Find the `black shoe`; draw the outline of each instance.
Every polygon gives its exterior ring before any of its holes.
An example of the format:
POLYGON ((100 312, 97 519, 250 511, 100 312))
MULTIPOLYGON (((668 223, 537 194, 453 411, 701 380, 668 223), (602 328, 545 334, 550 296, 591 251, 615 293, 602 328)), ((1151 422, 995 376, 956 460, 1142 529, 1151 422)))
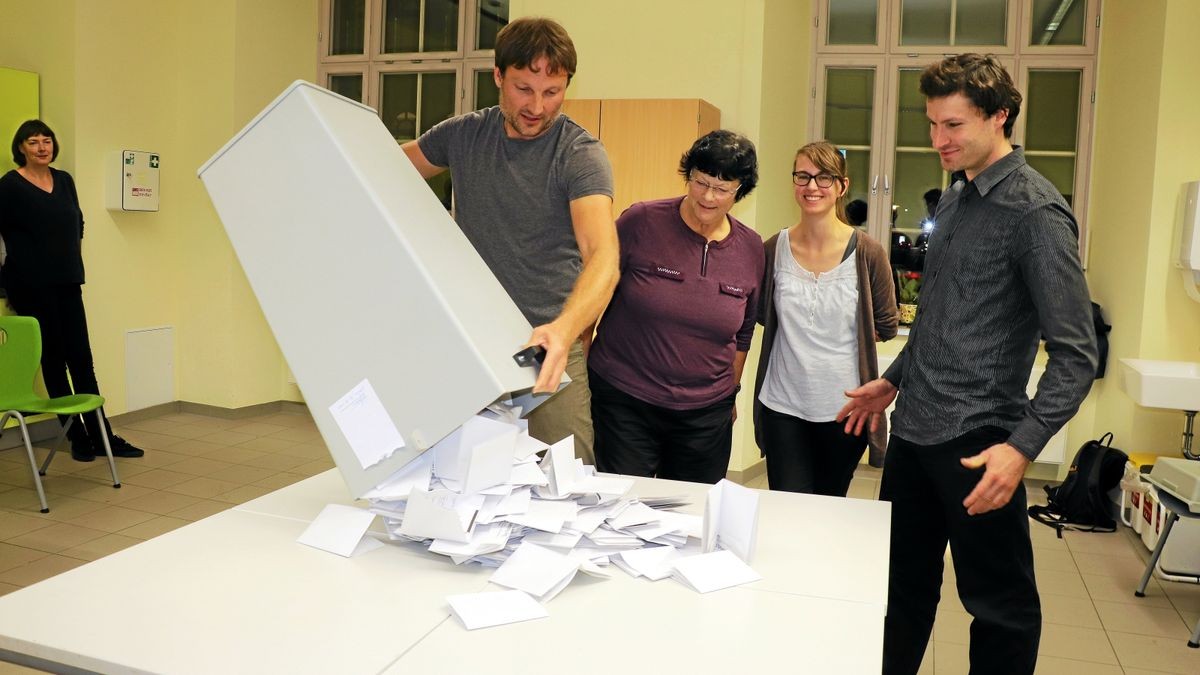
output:
POLYGON ((90 462, 94 460, 94 455, 91 444, 88 438, 84 437, 70 439, 71 445, 71 455, 73 460, 81 462, 90 462))
MULTIPOLYGON (((132 445, 122 438, 113 434, 109 439, 110 446, 114 457, 132 458, 141 457, 145 454, 143 450, 132 445)), ((105 457, 106 454, 102 445, 95 448, 95 456, 105 457)))

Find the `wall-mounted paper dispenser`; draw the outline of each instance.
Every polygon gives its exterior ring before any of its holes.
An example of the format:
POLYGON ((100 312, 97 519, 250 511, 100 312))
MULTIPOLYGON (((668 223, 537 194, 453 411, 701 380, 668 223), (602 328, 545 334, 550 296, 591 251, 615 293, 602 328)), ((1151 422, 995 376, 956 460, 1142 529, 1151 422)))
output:
POLYGON ((1200 242, 1200 185, 1200 181, 1184 183, 1184 216, 1179 256, 1177 264, 1182 270, 1186 292, 1191 298, 1200 303, 1200 242))

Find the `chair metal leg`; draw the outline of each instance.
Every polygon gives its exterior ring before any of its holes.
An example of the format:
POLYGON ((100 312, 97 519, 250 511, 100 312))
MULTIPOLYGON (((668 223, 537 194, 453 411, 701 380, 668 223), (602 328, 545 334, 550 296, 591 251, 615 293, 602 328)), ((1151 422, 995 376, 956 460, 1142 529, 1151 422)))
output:
POLYGON ((105 420, 100 408, 95 410, 98 421, 101 438, 108 460, 114 488, 120 488, 121 486, 118 476, 114 457, 111 448, 108 431, 106 427, 105 420))
POLYGON ((1136 597, 1145 597, 1145 589, 1162 553, 1169 535, 1174 524, 1179 516, 1173 511, 1168 510, 1165 523, 1155 548, 1148 562, 1147 567, 1135 592, 1136 597))
POLYGON ((37 466, 36 458, 33 452, 31 441, 24 418, 19 412, 13 411, 9 411, 0 418, 0 429, 7 422, 8 418, 13 417, 17 419, 27 453, 41 507, 40 513, 48 513, 49 509, 37 466))
POLYGON ((1198 619, 1196 626, 1192 634, 1189 642, 1187 643, 1189 647, 1194 648, 1200 648, 1200 619, 1198 619))
POLYGON ((39 469, 39 474, 45 476, 49 465, 66 437, 70 427, 76 417, 73 415, 68 417, 67 423, 62 428, 53 446, 39 469))

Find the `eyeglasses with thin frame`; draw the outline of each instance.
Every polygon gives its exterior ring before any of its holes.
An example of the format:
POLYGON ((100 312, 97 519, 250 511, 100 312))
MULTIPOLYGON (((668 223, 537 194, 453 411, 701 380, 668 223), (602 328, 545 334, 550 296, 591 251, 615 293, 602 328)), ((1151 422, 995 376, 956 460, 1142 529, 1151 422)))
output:
POLYGON ((689 176, 688 181, 692 186, 702 194, 711 190, 717 199, 724 199, 732 197, 736 194, 740 186, 736 185, 729 187, 717 186, 701 179, 689 176))
POLYGON ((821 188, 829 188, 842 177, 826 173, 813 175, 803 171, 795 171, 792 174, 794 184, 803 187, 808 185, 811 181, 815 180, 817 186, 821 188))

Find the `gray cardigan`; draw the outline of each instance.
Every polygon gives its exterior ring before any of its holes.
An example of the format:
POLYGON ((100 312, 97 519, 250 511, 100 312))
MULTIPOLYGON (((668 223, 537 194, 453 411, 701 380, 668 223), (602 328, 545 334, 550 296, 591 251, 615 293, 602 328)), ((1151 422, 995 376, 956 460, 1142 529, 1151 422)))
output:
MULTIPOLYGON (((882 246, 870 236, 859 231, 855 253, 858 281, 858 303, 857 322, 859 351, 858 355, 860 383, 865 383, 879 377, 876 342, 890 340, 897 334, 898 320, 894 277, 882 246)), ((760 421, 763 406, 759 399, 778 325, 778 319, 773 302, 775 255, 779 234, 764 241, 766 265, 760 296, 758 322, 764 326, 754 392, 754 407, 755 439, 761 450, 763 443, 760 421)), ((882 467, 887 441, 886 417, 869 439, 870 450, 869 461, 871 466, 882 467)))

